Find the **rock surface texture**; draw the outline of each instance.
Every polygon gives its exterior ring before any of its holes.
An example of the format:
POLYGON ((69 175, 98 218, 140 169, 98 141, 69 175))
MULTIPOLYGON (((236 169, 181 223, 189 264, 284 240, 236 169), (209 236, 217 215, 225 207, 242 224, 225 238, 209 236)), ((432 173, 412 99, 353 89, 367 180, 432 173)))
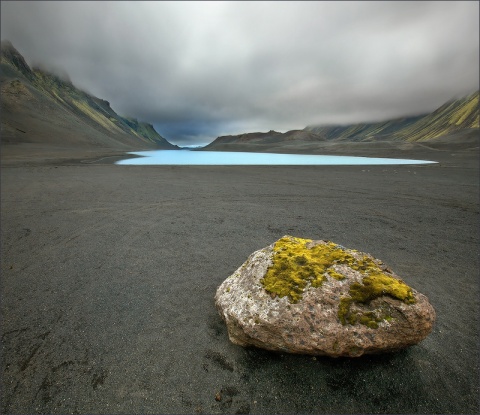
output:
POLYGON ((243 346, 254 346, 270 350, 302 354, 355 357, 367 354, 395 351, 418 343, 431 332, 435 318, 435 311, 425 296, 407 285, 384 264, 368 254, 343 247, 332 242, 320 240, 316 241, 285 236, 273 244, 250 255, 246 262, 221 284, 217 290, 215 298, 216 307, 226 323, 230 340, 234 343, 243 346))

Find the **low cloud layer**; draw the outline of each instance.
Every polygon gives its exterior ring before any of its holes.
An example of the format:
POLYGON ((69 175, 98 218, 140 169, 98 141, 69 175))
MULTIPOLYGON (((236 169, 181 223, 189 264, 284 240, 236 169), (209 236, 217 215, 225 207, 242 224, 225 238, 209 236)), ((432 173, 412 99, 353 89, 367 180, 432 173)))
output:
POLYGON ((10 40, 29 63, 67 73, 74 84, 96 96, 107 99, 118 113, 152 123, 161 134, 175 144, 186 145, 205 144, 220 135, 258 131, 302 129, 306 125, 374 121, 431 111, 453 97, 460 96, 478 89, 479 69, 479 3, 470 1, 412 2, 133 2, 19 2, 1 1, 1 38, 10 40))

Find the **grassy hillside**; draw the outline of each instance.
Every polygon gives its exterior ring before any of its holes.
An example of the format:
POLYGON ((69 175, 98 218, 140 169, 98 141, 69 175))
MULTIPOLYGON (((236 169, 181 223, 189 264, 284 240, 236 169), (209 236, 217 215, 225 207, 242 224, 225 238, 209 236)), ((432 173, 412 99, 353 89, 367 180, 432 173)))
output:
POLYGON ((466 129, 479 128, 479 90, 467 96, 448 102, 429 114, 374 123, 355 124, 343 126, 308 126, 305 130, 313 132, 328 140, 369 141, 387 140, 392 141, 406 141, 411 142, 424 141, 440 137, 447 134, 466 129))
POLYGON ((27 142, 66 146, 70 145, 99 147, 119 149, 141 149, 154 148, 173 149, 177 148, 158 134, 152 125, 131 118, 119 116, 110 106, 109 102, 93 96, 77 88, 69 81, 38 68, 30 68, 21 55, 9 42, 1 41, 1 67, 2 119, 2 144, 27 142))
POLYGON ((476 92, 466 97, 449 102, 445 104, 432 113, 422 118, 415 123, 395 133, 396 136, 410 142, 420 141, 424 141, 436 138, 462 130, 469 129, 479 128, 479 91, 476 92))
POLYGON ((361 123, 345 125, 310 126, 309 126, 304 129, 316 134, 327 140, 369 141, 384 139, 391 139, 392 135, 400 129, 407 128, 425 116, 426 115, 419 115, 380 122, 366 123, 361 123))

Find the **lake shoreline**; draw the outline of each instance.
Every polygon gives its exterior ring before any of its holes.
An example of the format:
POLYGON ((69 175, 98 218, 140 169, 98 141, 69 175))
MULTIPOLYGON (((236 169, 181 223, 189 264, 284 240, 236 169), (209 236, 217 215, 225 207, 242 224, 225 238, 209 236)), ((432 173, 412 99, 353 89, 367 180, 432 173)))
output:
POLYGON ((264 165, 282 165, 286 166, 297 165, 305 166, 310 165, 315 165, 319 166, 324 165, 334 166, 347 165, 365 166, 380 165, 413 165, 436 164, 436 161, 424 160, 400 159, 396 158, 335 155, 274 153, 266 152, 261 153, 249 152, 207 151, 191 151, 173 152, 169 150, 153 150, 149 151, 131 152, 129 154, 137 157, 115 161, 115 165, 183 165, 187 166, 208 165, 226 166, 229 165, 259 166, 264 165))
MULTIPOLYGON (((478 133, 475 137, 457 141, 447 140, 434 140, 418 143, 397 142, 359 143, 341 143, 333 142, 302 145, 296 145, 272 147, 264 147, 257 145, 234 145, 226 146, 223 150, 231 152, 252 152, 281 154, 314 155, 328 155, 409 159, 429 160, 436 161, 444 165, 456 165, 461 158, 465 158, 469 160, 478 160, 479 150, 478 133)), ((2 166, 54 165, 91 164, 111 164, 121 160, 139 157, 128 153, 136 150, 97 148, 73 147, 69 146, 59 147, 29 143, 14 144, 2 143, 0 153, 2 166)), ((202 148, 192 150, 167 150, 176 152, 181 151, 203 152, 202 148)), ((207 151, 222 151, 222 149, 211 149, 207 151)))

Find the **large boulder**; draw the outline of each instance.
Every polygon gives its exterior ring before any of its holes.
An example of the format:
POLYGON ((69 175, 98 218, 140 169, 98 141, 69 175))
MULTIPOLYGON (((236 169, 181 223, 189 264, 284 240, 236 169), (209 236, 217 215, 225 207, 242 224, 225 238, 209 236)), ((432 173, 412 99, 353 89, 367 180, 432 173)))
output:
POLYGON ((227 326, 229 338, 233 343, 243 346, 255 346, 269 350, 303 354, 354 357, 369 354, 398 350, 418 343, 430 333, 435 319, 435 311, 425 296, 407 285, 384 264, 369 254, 346 248, 332 242, 320 240, 316 241, 285 236, 273 244, 250 255, 246 262, 220 285, 215 296, 216 307, 227 326))

